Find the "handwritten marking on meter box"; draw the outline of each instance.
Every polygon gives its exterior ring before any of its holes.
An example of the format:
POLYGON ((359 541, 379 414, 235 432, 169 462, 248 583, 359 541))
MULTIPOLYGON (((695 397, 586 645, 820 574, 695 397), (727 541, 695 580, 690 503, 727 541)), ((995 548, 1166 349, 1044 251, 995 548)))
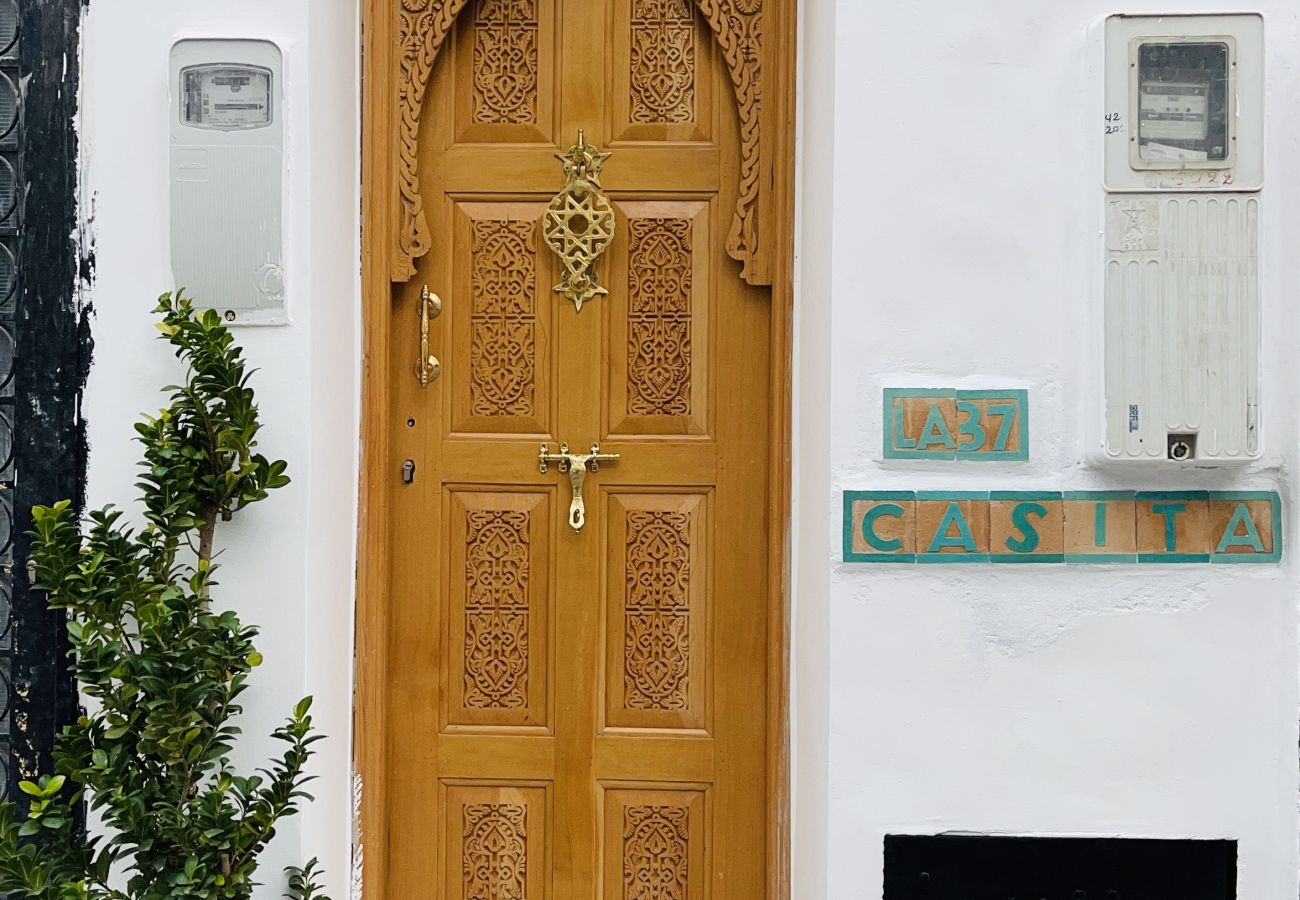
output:
POLYGON ((979 390, 886 388, 884 392, 884 458, 889 459, 997 460, 1028 460, 1028 398, 1025 390, 979 390))
POLYGON ((1277 563, 1282 549, 1281 500, 1277 492, 1017 491, 968 492, 964 491, 846 491, 843 496, 844 515, 843 560, 850 563, 969 564, 973 563, 1162 564, 1204 564, 1277 563))

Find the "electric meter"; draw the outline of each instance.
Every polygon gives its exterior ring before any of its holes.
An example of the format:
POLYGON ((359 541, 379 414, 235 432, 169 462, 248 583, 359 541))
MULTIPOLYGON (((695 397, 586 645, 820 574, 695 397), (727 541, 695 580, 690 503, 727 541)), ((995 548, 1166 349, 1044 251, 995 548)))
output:
POLYGON ((284 125, 280 50, 272 43, 252 40, 182 40, 171 51, 172 114, 170 163, 171 179, 171 250, 175 284, 184 289, 197 307, 217 309, 230 324, 280 324, 286 321, 282 226, 284 125))
POLYGON ((1134 168, 1176 167, 1189 162, 1230 167, 1230 43, 1226 41, 1202 42, 1198 41, 1176 42, 1161 40, 1139 42, 1136 47, 1135 104, 1137 127, 1136 140, 1131 142, 1134 168))
POLYGON ((193 127, 221 129, 240 129, 266 127, 272 123, 271 93, 272 75, 271 70, 253 66, 199 65, 182 69, 182 122, 193 127))
POLYGON ((1180 465, 1204 465, 1257 459, 1262 449, 1259 393, 1260 300, 1258 267, 1263 179, 1263 26, 1259 15, 1113 16, 1106 21, 1105 43, 1104 184, 1104 459, 1180 465))

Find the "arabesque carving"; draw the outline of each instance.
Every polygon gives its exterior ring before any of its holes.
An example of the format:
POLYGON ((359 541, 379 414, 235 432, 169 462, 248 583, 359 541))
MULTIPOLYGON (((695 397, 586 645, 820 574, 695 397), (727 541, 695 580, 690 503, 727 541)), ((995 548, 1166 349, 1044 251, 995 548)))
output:
POLYGON ((418 131, 423 102, 432 69, 445 40, 467 0, 398 0, 400 7, 399 23, 400 67, 398 82, 398 129, 399 133, 397 175, 401 206, 397 237, 397 256, 393 270, 394 279, 404 281, 415 275, 414 260, 425 255, 431 246, 419 183, 418 164, 418 131))
POLYGON ((626 584, 624 650, 624 700, 626 708, 641 710, 683 710, 689 708, 691 614, 690 603, 691 554, 690 541, 690 517, 687 513, 646 510, 627 511, 626 584))
POLYGON ((473 223, 470 371, 471 412, 479 417, 526 416, 534 413, 536 356, 536 279, 535 224, 526 221, 484 220, 473 223))
POLYGON ((685 807, 662 805, 626 807, 624 813, 623 854, 624 900, 687 900, 689 880, 689 811, 685 807))
POLYGON ((528 514, 520 511, 472 510, 467 512, 464 665, 464 707, 474 709, 523 709, 528 705, 530 548, 528 514))
POLYGON ((734 221, 728 237, 727 248, 730 255, 747 266, 758 251, 758 225, 757 221, 761 166, 761 138, 760 117, 762 98, 762 0, 695 0, 716 38, 723 53, 735 90, 741 126, 741 167, 739 191, 734 221))
POLYGON ((661 124, 693 122, 695 118, 696 55, 694 13, 688 0, 633 0, 631 23, 630 118, 632 122, 661 124))
POLYGON ((463 806, 462 880, 464 900, 527 900, 527 812, 524 806, 502 803, 483 803, 463 806))
MULTIPOLYGON (((418 129, 425 93, 434 63, 458 14, 464 9, 468 0, 400 0, 400 76, 398 80, 398 184, 401 208, 393 277, 405 282, 415 273, 414 260, 429 252, 431 238, 423 208, 418 171, 418 129)), ((695 0, 723 53, 736 95, 741 128, 741 155, 740 182, 735 217, 727 242, 728 253, 743 264, 747 278, 749 264, 759 251, 758 206, 762 185, 762 148, 760 118, 762 100, 763 0, 695 0)))
POLYGON ((537 122, 538 80, 538 23, 537 0, 477 0, 474 18, 473 92, 473 120, 480 123, 497 124, 523 124, 537 122))
POLYGON ((627 413, 639 416, 683 416, 691 414, 692 320, 691 305, 692 283, 691 222, 686 219, 664 218, 643 218, 629 220, 630 245, 629 257, 627 413))

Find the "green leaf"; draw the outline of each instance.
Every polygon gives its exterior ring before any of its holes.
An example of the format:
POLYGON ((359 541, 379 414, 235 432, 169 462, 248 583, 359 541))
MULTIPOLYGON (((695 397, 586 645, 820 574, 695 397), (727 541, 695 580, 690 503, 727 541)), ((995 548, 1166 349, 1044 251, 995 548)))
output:
MULTIPOLYGON (((284 821, 309 801, 305 768, 320 737, 311 727, 309 697, 295 706, 293 716, 273 732, 281 753, 254 774, 242 774, 229 762, 241 733, 235 722, 251 671, 265 662, 253 643, 258 631, 221 607, 212 556, 191 558, 201 536, 289 482, 286 464, 256 452, 261 420, 252 385, 253 373, 220 316, 210 309, 198 312, 181 291, 158 298, 159 332, 186 370, 178 385, 163 388, 165 406, 134 426, 142 457, 136 480, 146 524, 135 531, 122 523, 122 513, 107 507, 89 512, 83 523, 69 500, 34 509, 31 558, 50 608, 67 612, 75 675, 93 704, 56 739, 52 772, 20 786, 28 801, 28 819, 20 822, 14 808, 0 804, 0 893, 43 900, 105 900, 110 896, 147 900, 250 900, 260 853, 284 821), (75 838, 73 811, 85 802, 104 826, 104 838, 75 838), (102 889, 111 870, 130 860, 122 895, 102 889)), ((316 861, 291 876, 291 888, 300 900, 325 900, 315 884, 316 861)))

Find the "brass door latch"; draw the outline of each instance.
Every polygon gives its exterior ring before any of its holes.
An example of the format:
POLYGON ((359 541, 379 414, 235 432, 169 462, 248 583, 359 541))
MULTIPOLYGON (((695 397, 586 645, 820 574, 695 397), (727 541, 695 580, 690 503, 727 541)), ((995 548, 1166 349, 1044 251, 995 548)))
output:
POLYGON ((550 463, 555 463, 561 473, 568 474, 571 482, 571 502, 568 522, 575 532, 580 532, 585 524, 585 504, 583 496, 583 489, 587 473, 598 471, 601 463, 615 463, 621 458, 619 453, 601 453, 597 443, 591 444, 591 452, 587 454, 571 454, 566 443, 560 443, 559 453, 551 453, 548 443, 542 443, 539 455, 539 469, 542 474, 548 473, 550 463))

